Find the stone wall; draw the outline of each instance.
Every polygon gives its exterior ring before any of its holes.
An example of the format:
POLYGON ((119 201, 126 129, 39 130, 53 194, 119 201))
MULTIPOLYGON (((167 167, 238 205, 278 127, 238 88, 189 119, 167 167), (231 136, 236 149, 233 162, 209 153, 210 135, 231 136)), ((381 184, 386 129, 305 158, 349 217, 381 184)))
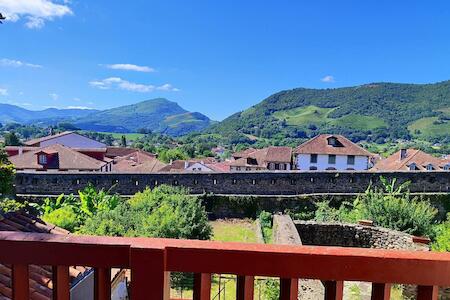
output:
POLYGON ((108 189, 114 186, 114 191, 124 195, 132 195, 148 186, 151 188, 157 185, 165 184, 188 187, 193 194, 201 194, 206 193, 228 195, 279 195, 288 196, 310 194, 351 194, 364 192, 370 184, 380 185, 380 175, 389 179, 396 178, 399 183, 406 181, 411 181, 410 192, 425 193, 450 193, 450 172, 439 171, 433 172, 371 172, 367 171, 323 172, 278 172, 207 173, 153 173, 147 174, 113 173, 61 172, 56 173, 46 172, 18 172, 16 176, 16 190, 18 194, 53 195, 64 193, 75 193, 90 182, 96 186, 108 189))
POLYGON ((428 245, 414 243, 411 235, 401 232, 381 227, 371 226, 367 226, 356 224, 330 223, 323 223, 311 221, 294 221, 296 227, 304 245, 336 246, 347 247, 369 248, 390 249, 417 250, 429 251, 428 245))

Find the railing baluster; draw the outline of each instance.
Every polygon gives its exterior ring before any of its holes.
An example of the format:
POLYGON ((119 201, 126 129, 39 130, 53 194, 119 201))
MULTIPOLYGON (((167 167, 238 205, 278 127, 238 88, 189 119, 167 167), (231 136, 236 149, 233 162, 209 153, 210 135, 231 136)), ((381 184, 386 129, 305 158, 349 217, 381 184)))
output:
POLYGON ((164 251, 161 249, 147 249, 139 247, 131 247, 130 254, 130 263, 132 280, 131 283, 131 299, 136 300, 145 300, 149 299, 160 300, 165 300, 170 298, 170 272, 165 272, 165 262, 164 251))
POLYGON ((254 277, 252 276, 246 276, 238 275, 237 278, 236 299, 239 300, 253 300, 254 298, 254 277))
POLYGON ((111 270, 108 268, 95 268, 94 273, 94 278, 95 300, 110 300, 111 298, 111 270))
POLYGON ((343 289, 344 285, 343 281, 324 281, 325 291, 325 300, 342 300, 343 298, 343 289))
POLYGON ((437 300, 438 298, 438 290, 439 290, 438 286, 418 286, 417 295, 417 300, 437 300))
POLYGON ((372 289, 371 296, 371 300, 389 300, 390 298, 391 288, 391 284, 385 283, 372 283, 372 289))
POLYGON ((193 296, 193 300, 210 300, 211 294, 211 274, 209 273, 195 273, 194 276, 194 285, 193 296))
POLYGON ((69 300, 70 298, 70 284, 69 267, 67 266, 53 266, 52 268, 53 286, 53 299, 56 300, 69 300))
POLYGON ((28 265, 22 264, 12 264, 12 282, 13 300, 29 300, 29 274, 28 265))
POLYGON ((297 300, 298 296, 298 279, 284 278, 280 278, 280 300, 297 300))

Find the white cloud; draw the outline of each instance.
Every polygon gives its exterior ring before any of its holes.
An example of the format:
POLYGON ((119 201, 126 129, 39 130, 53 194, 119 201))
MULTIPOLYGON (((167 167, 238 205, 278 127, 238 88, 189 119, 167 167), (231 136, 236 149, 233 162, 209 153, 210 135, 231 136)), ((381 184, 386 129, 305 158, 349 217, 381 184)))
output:
POLYGON ((118 89, 136 92, 146 93, 151 92, 155 90, 166 91, 179 91, 179 89, 175 88, 170 84, 166 84, 159 86, 142 84, 130 82, 121 78, 117 77, 111 77, 101 80, 96 80, 89 82, 90 86, 105 90, 108 89, 116 88, 118 89))
POLYGON ((72 10, 66 5, 56 3, 54 0, 0 0, 0 9, 8 21, 15 22, 22 18, 26 18, 25 26, 32 29, 35 29, 43 27, 46 21, 50 21, 57 17, 61 17, 73 14, 72 10))
POLYGON ((19 60, 15 60, 3 58, 4 59, 0 59, 0 66, 9 67, 17 67, 15 68, 21 67, 40 68, 42 68, 42 66, 37 64, 33 64, 25 62, 19 60))
POLYGON ((324 77, 320 80, 323 82, 328 83, 333 83, 335 82, 335 78, 331 75, 328 75, 324 77))
POLYGON ((155 69, 147 66, 142 66, 131 64, 111 64, 105 66, 110 69, 121 70, 133 71, 140 72, 155 72, 155 69))
POLYGON ((49 95, 52 99, 53 100, 55 101, 59 99, 59 95, 55 93, 50 93, 49 95))
POLYGON ((4 88, 0 88, 0 96, 7 96, 8 94, 8 90, 4 88))
POLYGON ((92 108, 84 106, 67 106, 66 109, 80 109, 85 110, 92 109, 92 108))
POLYGON ((181 91, 177 88, 175 88, 170 84, 165 84, 156 88, 157 90, 166 91, 181 91))

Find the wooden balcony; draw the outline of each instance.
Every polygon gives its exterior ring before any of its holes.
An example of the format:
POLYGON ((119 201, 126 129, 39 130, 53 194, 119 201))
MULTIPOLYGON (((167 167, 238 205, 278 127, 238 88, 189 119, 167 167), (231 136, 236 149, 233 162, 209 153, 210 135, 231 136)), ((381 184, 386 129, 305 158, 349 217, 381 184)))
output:
POLYGON ((236 299, 253 299, 253 276, 281 277, 280 299, 297 299, 298 280, 307 279, 320 279, 325 285, 325 299, 343 299, 343 281, 363 281, 372 283, 372 299, 389 299, 390 287, 392 283, 419 285, 417 299, 438 299, 438 286, 450 286, 450 253, 442 253, 394 251, 353 248, 267 245, 211 242, 207 241, 136 238, 93 237, 13 232, 0 232, 0 263, 12 266, 13 299, 22 300, 29 299, 29 265, 53 265, 53 299, 69 299, 69 266, 79 265, 93 267, 95 271, 95 291, 96 299, 110 299, 110 268, 126 268, 131 270, 131 299, 169 299, 169 272, 194 272, 194 299, 199 300, 211 299, 211 274, 238 274, 236 299))

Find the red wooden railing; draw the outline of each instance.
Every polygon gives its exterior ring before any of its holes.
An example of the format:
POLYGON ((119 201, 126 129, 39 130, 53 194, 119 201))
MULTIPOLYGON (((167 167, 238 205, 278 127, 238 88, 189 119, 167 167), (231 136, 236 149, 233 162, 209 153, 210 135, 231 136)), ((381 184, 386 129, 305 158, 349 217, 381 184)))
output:
POLYGON ((211 287, 211 274, 238 274, 236 299, 253 299, 253 276, 281 277, 280 299, 297 299, 298 278, 321 279, 325 286, 325 299, 342 299, 343 291, 343 282, 347 280, 372 282, 372 299, 389 299, 390 283, 418 285, 418 299, 437 299, 438 286, 450 286, 450 253, 415 252, 353 248, 247 244, 184 240, 137 238, 92 237, 10 232, 0 232, 0 263, 12 265, 13 275, 13 299, 29 299, 28 265, 52 265, 54 272, 54 299, 69 299, 69 277, 68 266, 78 265, 95 267, 95 291, 96 299, 110 299, 110 268, 131 268, 131 299, 169 299, 169 272, 194 272, 194 299, 202 300, 210 299, 211 287))

